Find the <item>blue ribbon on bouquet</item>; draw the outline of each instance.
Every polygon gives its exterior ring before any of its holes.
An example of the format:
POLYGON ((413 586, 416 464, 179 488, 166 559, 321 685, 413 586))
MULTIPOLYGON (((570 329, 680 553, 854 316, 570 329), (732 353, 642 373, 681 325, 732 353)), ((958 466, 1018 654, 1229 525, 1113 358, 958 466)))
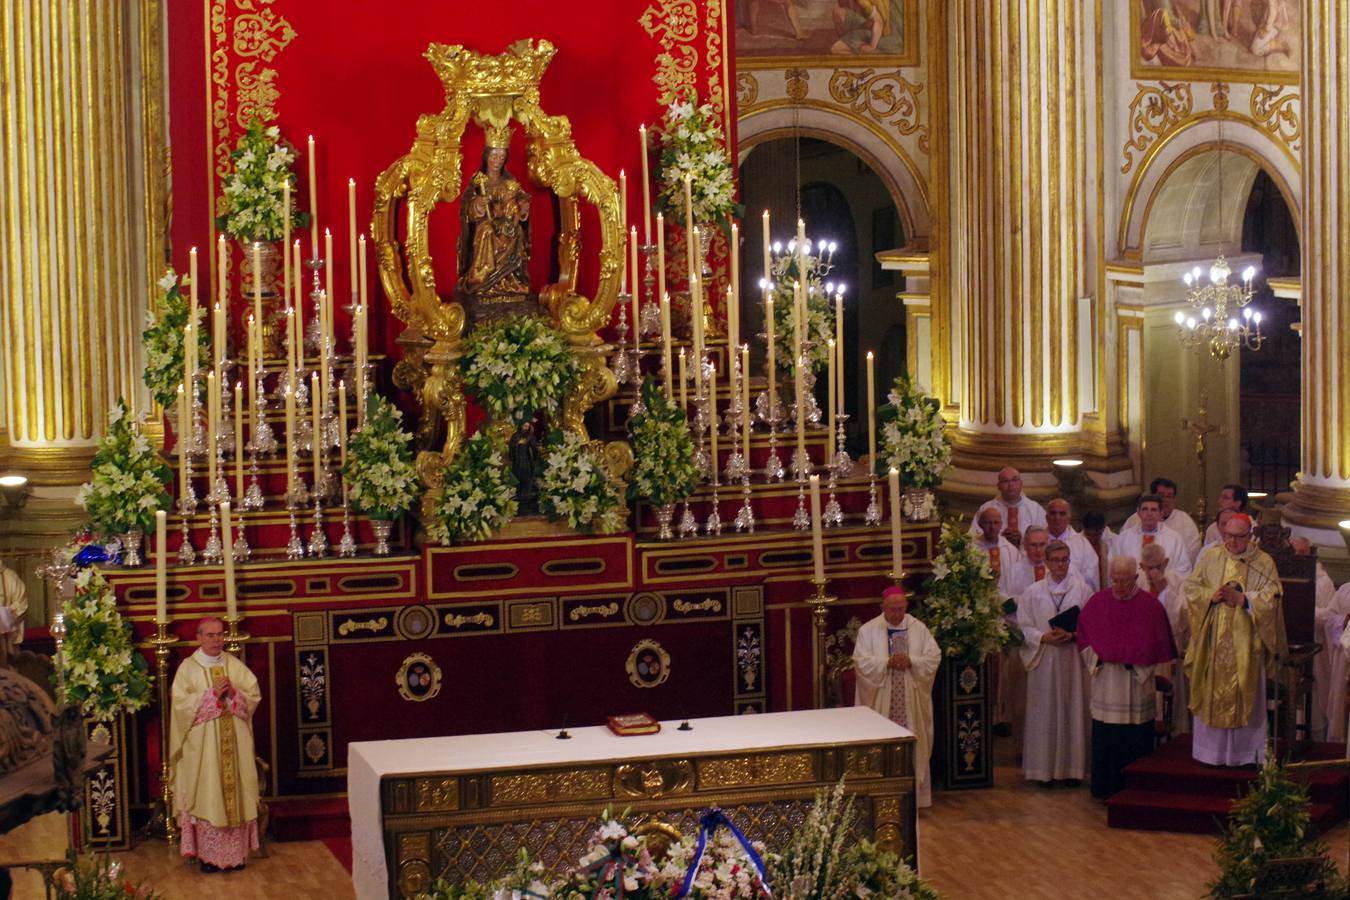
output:
POLYGON ((706 852, 708 841, 719 827, 727 827, 744 850, 750 864, 757 874, 765 895, 773 897, 768 884, 765 864, 748 839, 719 808, 713 807, 704 812, 700 820, 700 831, 693 859, 688 869, 683 883, 679 891, 675 896, 675 900, 681 900, 689 895, 706 852))

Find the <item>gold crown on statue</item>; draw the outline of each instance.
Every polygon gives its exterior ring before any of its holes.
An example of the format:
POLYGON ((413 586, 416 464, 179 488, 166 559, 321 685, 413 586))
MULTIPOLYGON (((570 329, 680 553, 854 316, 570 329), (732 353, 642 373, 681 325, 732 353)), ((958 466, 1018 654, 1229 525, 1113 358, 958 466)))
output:
POLYGON ((509 148, 512 134, 512 130, 509 121, 501 124, 490 124, 484 126, 485 136, 485 146, 491 148, 509 148))
POLYGON ((424 55, 431 63, 442 80, 448 98, 461 91, 472 96, 515 95, 536 91, 543 74, 556 52, 555 47, 547 40, 532 41, 524 38, 511 44, 505 53, 497 55, 483 55, 459 45, 431 44, 424 55))

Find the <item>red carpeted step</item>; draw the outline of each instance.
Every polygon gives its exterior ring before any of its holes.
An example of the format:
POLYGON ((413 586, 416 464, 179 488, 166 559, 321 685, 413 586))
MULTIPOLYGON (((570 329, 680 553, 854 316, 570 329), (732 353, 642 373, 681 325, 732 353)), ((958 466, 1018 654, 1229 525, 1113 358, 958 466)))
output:
MULTIPOLYGON (((1211 795, 1170 793, 1127 788, 1106 801, 1109 827, 1202 834, 1220 834, 1226 820, 1231 800, 1211 795)), ((1314 801, 1310 810, 1314 829, 1320 833, 1333 827, 1345 818, 1344 811, 1331 803, 1314 801)))
POLYGON ((346 797, 273 801, 270 805, 271 830, 277 841, 309 840, 319 840, 350 837, 350 821, 346 797))

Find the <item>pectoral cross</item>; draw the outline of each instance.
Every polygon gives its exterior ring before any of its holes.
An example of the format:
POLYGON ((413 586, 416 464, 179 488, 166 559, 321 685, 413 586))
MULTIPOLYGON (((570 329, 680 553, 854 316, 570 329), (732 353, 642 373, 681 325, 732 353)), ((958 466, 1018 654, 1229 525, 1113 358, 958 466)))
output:
POLYGON ((1194 432, 1195 438, 1195 454, 1199 467, 1199 493, 1195 508, 1197 520, 1202 526, 1206 518, 1207 484, 1207 450, 1206 443, 1208 435, 1213 432, 1223 432, 1222 427, 1207 423, 1207 391, 1202 389, 1200 393, 1197 417, 1194 421, 1183 418, 1181 425, 1182 430, 1194 432))

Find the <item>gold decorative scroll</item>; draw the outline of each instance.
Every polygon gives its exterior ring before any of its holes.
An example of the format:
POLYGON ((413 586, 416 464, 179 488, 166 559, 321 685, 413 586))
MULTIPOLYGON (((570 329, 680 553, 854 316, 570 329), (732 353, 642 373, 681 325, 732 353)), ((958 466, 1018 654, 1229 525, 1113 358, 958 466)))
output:
POLYGON ((1300 96, 1295 90, 1285 94, 1285 87, 1280 85, 1272 87, 1257 85, 1252 90, 1250 102, 1252 118, 1267 132, 1282 142, 1295 154, 1301 150, 1302 127, 1299 116, 1300 108, 1300 96))
POLYGON ((1129 106, 1129 137, 1122 149, 1123 163, 1120 170, 1122 174, 1128 174, 1137 161, 1134 153, 1143 154, 1158 137, 1191 114, 1193 107, 1192 86, 1187 82, 1171 83, 1162 82, 1156 86, 1140 84, 1137 93, 1129 106))
POLYGON ((537 297, 552 321, 568 338, 584 369, 581 382, 566 403, 561 425, 585 436, 584 413, 590 406, 613 395, 618 385, 605 364, 598 330, 608 323, 616 299, 624 243, 620 234, 617 184, 576 151, 567 117, 547 115, 539 106, 540 82, 556 50, 547 40, 520 40, 499 55, 482 55, 459 45, 431 44, 425 54, 444 84, 446 104, 442 112, 419 116, 414 146, 377 177, 372 227, 379 278, 395 316, 410 326, 401 340, 412 352, 411 361, 398 374, 399 383, 416 388, 423 407, 424 443, 443 421, 446 435, 439 453, 423 453, 418 469, 425 482, 440 465, 435 456, 451 460, 464 438, 464 399, 457 367, 466 320, 464 307, 438 287, 428 234, 429 219, 438 204, 457 202, 464 188, 461 142, 471 119, 479 129, 499 131, 517 122, 527 138, 526 167, 533 184, 551 191, 559 201, 558 281, 540 287, 537 297), (581 253, 580 205, 583 201, 597 208, 601 234, 598 289, 593 299, 577 292, 581 253), (406 235, 399 243, 400 225, 406 235))

